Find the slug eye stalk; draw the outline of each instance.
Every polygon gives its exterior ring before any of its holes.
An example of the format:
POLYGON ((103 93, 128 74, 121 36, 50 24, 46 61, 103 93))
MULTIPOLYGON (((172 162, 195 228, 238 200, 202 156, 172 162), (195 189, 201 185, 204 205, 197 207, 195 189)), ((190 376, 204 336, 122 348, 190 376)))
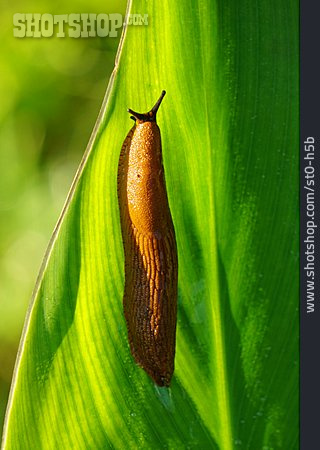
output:
POLYGON ((162 101, 166 93, 167 92, 163 90, 159 98, 153 107, 149 112, 145 113, 138 113, 130 109, 126 110, 133 116, 130 117, 134 120, 136 120, 139 122, 145 122, 149 121, 149 122, 153 121, 156 122, 156 115, 162 101))

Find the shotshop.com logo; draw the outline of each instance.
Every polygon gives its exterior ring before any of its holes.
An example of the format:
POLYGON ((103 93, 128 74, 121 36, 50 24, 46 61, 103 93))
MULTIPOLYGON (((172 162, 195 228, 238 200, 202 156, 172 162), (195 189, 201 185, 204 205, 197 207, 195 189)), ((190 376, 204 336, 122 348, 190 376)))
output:
POLYGON ((55 37, 62 38, 68 37, 73 38, 104 37, 117 37, 121 29, 124 25, 143 26, 148 25, 148 14, 131 14, 124 16, 118 13, 109 14, 79 13, 57 15, 32 13, 17 13, 13 15, 13 33, 14 37, 21 38, 27 37, 38 38, 44 37, 45 38, 55 37))

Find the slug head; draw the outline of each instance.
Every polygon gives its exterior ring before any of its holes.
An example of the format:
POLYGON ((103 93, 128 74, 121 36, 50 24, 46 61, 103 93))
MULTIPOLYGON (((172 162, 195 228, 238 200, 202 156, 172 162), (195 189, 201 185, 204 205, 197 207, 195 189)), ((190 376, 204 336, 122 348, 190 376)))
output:
POLYGON ((154 106, 153 107, 149 112, 145 113, 138 113, 128 108, 128 112, 131 114, 131 118, 139 123, 150 122, 156 122, 156 115, 160 105, 166 93, 166 91, 162 91, 161 95, 154 106))

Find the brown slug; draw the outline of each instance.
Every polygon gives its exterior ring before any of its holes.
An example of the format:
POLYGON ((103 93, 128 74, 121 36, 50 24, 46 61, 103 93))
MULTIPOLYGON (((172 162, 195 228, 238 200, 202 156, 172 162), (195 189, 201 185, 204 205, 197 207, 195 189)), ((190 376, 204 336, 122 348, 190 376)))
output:
POLYGON ((175 342, 177 309, 177 290, 178 268, 176 239, 166 191, 162 154, 160 130, 156 122, 156 114, 165 94, 164 90, 155 105, 148 113, 141 114, 128 109, 136 123, 126 137, 121 150, 118 169, 118 196, 125 261, 125 282, 123 304, 131 352, 135 360, 159 386, 169 386, 174 370, 175 342))

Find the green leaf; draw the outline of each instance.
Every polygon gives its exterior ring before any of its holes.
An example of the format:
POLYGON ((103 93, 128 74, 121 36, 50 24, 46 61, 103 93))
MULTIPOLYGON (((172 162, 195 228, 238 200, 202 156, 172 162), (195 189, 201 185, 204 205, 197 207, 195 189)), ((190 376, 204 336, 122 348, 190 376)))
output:
POLYGON ((127 11, 149 15, 149 26, 129 27, 125 31, 100 118, 51 241, 35 290, 22 339, 7 412, 3 444, 5 449, 126 448, 199 448, 298 449, 298 100, 298 2, 291 0, 234 1, 184 0, 169 2, 138 0, 129 3, 127 11), (176 232, 179 258, 179 297, 175 373, 170 389, 156 387, 150 378, 134 362, 130 353, 122 307, 124 279, 123 255, 117 200, 117 164, 122 143, 131 125, 126 107, 143 112, 153 105, 163 88, 168 92, 157 116, 161 131, 168 196, 176 232))

